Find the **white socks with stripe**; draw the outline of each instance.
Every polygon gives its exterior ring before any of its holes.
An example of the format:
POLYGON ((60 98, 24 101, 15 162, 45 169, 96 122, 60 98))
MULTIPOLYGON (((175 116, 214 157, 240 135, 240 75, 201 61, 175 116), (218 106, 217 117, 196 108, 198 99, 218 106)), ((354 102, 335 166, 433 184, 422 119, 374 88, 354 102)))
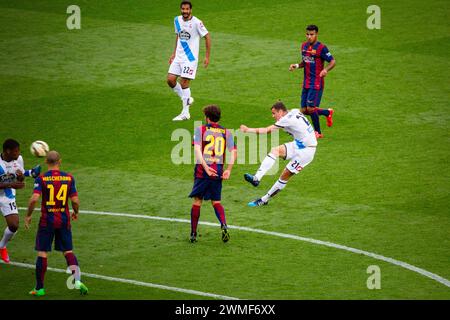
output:
POLYGON ((175 87, 172 88, 172 89, 180 98, 181 99, 183 98, 182 89, 182 88, 179 82, 177 82, 175 87))
POLYGON ((8 227, 6 227, 3 237, 0 242, 0 248, 5 248, 10 239, 14 236, 15 232, 10 231, 8 227))
POLYGON ((182 93, 183 109, 182 113, 189 112, 188 99, 190 98, 191 94, 190 88, 184 88, 186 89, 182 89, 182 93))
POLYGON ((259 182, 265 174, 270 170, 275 163, 276 161, 276 156, 271 153, 269 153, 262 162, 259 169, 257 171, 255 175, 255 177, 259 182))
POLYGON ((285 187, 287 183, 287 181, 283 180, 280 178, 272 187, 268 192, 268 193, 261 198, 262 201, 267 202, 268 202, 269 199, 273 197, 285 187))

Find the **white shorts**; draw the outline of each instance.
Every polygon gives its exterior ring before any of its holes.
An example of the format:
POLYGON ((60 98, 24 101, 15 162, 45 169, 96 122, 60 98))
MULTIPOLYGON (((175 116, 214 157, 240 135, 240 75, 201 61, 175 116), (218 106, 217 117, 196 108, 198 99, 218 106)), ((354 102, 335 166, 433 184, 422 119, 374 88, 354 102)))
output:
POLYGON ((183 78, 191 79, 195 79, 197 69, 198 61, 196 60, 192 62, 189 61, 179 60, 175 58, 171 64, 168 73, 173 74, 179 76, 183 78))
POLYGON ((4 217, 5 217, 12 214, 18 214, 18 211, 15 199, 11 199, 5 198, 0 201, 0 210, 2 213, 4 217))
POLYGON ((314 157, 316 151, 316 147, 308 147, 300 149, 297 145, 295 141, 284 144, 286 148, 286 159, 291 160, 285 168, 294 174, 298 174, 304 167, 311 163, 314 157))

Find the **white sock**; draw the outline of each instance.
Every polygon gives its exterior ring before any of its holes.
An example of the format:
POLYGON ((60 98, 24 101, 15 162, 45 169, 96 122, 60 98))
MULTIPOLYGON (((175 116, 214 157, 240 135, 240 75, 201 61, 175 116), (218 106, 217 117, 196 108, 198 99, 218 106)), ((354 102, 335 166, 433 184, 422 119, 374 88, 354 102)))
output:
POLYGON ((266 195, 261 198, 263 202, 268 202, 269 199, 273 197, 285 187, 287 183, 287 181, 280 179, 278 179, 278 180, 272 187, 268 192, 266 195))
POLYGON ((259 169, 257 171, 255 175, 256 178, 259 182, 265 174, 270 170, 275 163, 276 161, 276 156, 271 153, 269 153, 262 162, 259 169))
POLYGON ((180 83, 177 82, 176 86, 173 88, 172 89, 180 98, 181 100, 183 95, 182 93, 182 89, 180 83))
POLYGON ((186 89, 182 89, 182 94, 183 108, 183 112, 189 112, 189 106, 187 104, 189 97, 190 99, 191 93, 190 88, 184 88, 186 89))
POLYGON ((8 227, 6 227, 2 240, 0 242, 0 248, 2 248, 6 247, 7 244, 10 239, 14 236, 15 232, 10 231, 8 227))

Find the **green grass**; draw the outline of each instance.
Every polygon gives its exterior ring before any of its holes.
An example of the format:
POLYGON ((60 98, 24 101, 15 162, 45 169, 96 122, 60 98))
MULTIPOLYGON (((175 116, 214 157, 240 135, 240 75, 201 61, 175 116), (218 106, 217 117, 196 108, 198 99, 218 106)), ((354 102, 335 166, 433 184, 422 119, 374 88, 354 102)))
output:
MULTIPOLYGON (((211 63, 207 70, 200 66, 191 88, 196 101, 191 111, 191 121, 180 123, 170 121, 180 110, 179 100, 165 84, 169 57, 174 45, 173 17, 178 14, 179 1, 111 1, 99 3, 78 0, 82 15, 82 30, 66 30, 66 9, 70 1, 0 1, 0 74, 2 122, 0 140, 12 137, 20 141, 27 168, 42 162, 27 151, 33 140, 43 140, 63 155, 63 168, 75 174, 82 209, 189 219, 193 165, 173 165, 170 155, 177 142, 170 139, 176 128, 194 129, 192 120, 202 120, 201 107, 214 102, 222 108, 224 126, 237 130, 241 124, 263 127, 272 123, 268 107, 279 98, 291 108, 298 107, 302 72, 288 73, 288 65, 299 60, 298 50, 307 24, 316 23, 320 28, 320 40, 327 44, 338 63, 327 77, 322 106, 336 109, 335 125, 330 129, 321 121, 325 138, 320 140, 314 161, 285 188, 266 208, 248 209, 245 204, 270 188, 276 177, 267 175, 258 189, 249 187, 242 179, 243 173, 256 171, 258 164, 236 164, 230 181, 224 183, 223 197, 228 223, 329 241, 398 259, 450 279, 449 154, 450 135, 448 110, 450 62, 446 59, 450 41, 449 7, 446 1, 410 1, 407 6, 401 1, 380 1, 382 30, 367 30, 366 25, 368 1, 336 1, 324 7, 321 3, 290 1, 195 1, 194 14, 204 21, 212 37, 211 63)), ((189 224, 83 214, 73 227, 75 249, 82 271, 248 299, 450 299, 450 288, 403 268, 349 252, 278 237, 234 230, 227 245, 220 241, 220 228, 200 225, 200 241, 194 245, 188 244, 189 224), (378 264, 382 277, 381 290, 368 290, 366 268, 378 264)), ((91 294, 81 299, 199 299, 199 296, 85 278, 91 294)), ((28 299, 27 293, 34 285, 34 271, 0 264, 0 279, 1 299, 28 299)), ((38 216, 36 212, 32 231, 22 228, 8 247, 13 261, 35 264, 34 239, 38 216)), ((65 289, 66 275, 49 272, 46 277, 47 299, 79 299, 78 293, 65 289)), ((33 185, 29 179, 25 190, 18 190, 18 205, 25 208, 33 185)), ((201 221, 217 222, 210 204, 206 204, 201 211, 201 221)), ((65 262, 59 253, 50 254, 50 267, 65 268, 65 262)), ((290 138, 280 132, 282 142, 290 138)), ((2 218, 0 230, 6 225, 2 218)))

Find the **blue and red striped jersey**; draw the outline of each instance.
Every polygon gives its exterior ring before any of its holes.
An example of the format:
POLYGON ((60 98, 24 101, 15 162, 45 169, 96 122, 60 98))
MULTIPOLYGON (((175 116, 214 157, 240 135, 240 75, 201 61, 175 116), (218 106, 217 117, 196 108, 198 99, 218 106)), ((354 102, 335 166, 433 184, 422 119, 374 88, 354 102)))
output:
POLYGON ((304 63, 304 75, 303 88, 310 88, 314 89, 319 90, 324 88, 324 78, 320 77, 320 73, 324 67, 324 61, 330 62, 334 59, 326 46, 320 42, 317 41, 316 43, 312 45, 308 42, 304 42, 301 47, 302 60, 304 63))
POLYGON ((201 145, 202 155, 205 161, 209 166, 217 171, 218 177, 209 177, 200 163, 196 163, 194 170, 194 177, 197 178, 221 179, 226 156, 225 150, 232 151, 236 149, 235 142, 234 144, 233 136, 229 130, 215 123, 212 123, 203 125, 196 128, 194 134, 194 145, 201 145))
POLYGON ((68 203, 70 198, 77 195, 77 191, 74 179, 72 175, 58 170, 50 170, 35 179, 34 189, 34 193, 42 195, 40 226, 42 227, 65 228, 70 228, 70 213, 68 203))

